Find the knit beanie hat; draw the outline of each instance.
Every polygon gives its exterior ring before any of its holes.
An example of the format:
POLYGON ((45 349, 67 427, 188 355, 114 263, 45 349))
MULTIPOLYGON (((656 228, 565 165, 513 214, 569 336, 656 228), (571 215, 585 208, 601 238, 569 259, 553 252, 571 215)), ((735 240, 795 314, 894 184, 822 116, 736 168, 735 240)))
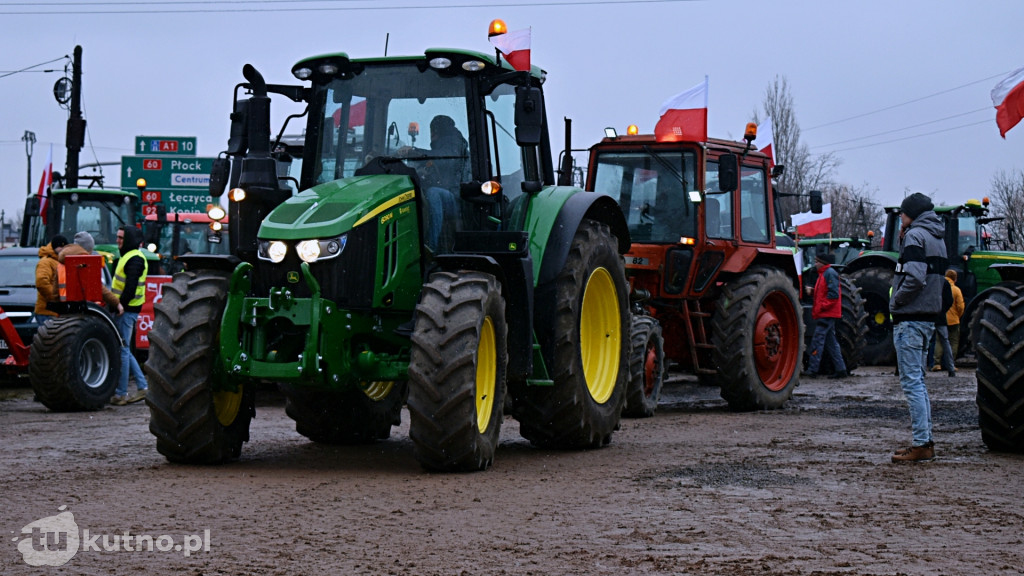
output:
POLYGON ((901 204, 900 208, 902 213, 907 215, 912 221, 923 213, 934 209, 934 205, 929 197, 919 192, 906 197, 901 204))
POLYGON ((66 237, 60 234, 56 234, 51 240, 50 245, 52 249, 57 250, 67 245, 68 243, 66 237))
POLYGON ((835 263, 835 256, 830 253, 821 253, 816 255, 816 261, 831 265, 835 263))
POLYGON ((89 232, 85 231, 80 231, 74 235, 74 243, 80 246, 88 252, 92 253, 95 247, 95 240, 89 232))

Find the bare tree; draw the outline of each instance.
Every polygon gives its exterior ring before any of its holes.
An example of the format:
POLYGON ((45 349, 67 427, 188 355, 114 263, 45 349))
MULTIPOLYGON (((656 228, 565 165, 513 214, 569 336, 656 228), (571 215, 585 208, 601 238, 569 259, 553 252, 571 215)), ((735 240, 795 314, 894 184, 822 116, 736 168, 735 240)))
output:
POLYGON ((874 242, 880 241, 877 232, 884 220, 884 210, 874 199, 874 192, 865 185, 858 187, 841 184, 831 184, 823 192, 823 201, 831 203, 832 237, 868 239, 870 232, 876 235, 874 242))
POLYGON ((1024 171, 1016 170, 1009 173, 1001 171, 993 177, 991 187, 992 215, 1005 218, 992 224, 996 245, 1008 250, 1024 251, 1024 171))

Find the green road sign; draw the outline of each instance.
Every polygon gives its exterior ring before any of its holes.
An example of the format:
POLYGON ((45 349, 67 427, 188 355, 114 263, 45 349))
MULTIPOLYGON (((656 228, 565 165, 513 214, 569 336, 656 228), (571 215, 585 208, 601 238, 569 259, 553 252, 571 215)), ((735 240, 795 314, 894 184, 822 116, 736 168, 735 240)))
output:
POLYGON ((172 155, 195 156, 197 150, 196 137, 173 137, 151 136, 135 136, 135 143, 134 152, 139 155, 172 155))
POLYGON ((145 178, 147 190, 161 191, 162 201, 170 211, 205 211, 206 204, 213 201, 209 193, 209 177, 214 157, 176 156, 123 156, 121 166, 121 189, 129 191, 137 191, 136 183, 139 178, 145 178))

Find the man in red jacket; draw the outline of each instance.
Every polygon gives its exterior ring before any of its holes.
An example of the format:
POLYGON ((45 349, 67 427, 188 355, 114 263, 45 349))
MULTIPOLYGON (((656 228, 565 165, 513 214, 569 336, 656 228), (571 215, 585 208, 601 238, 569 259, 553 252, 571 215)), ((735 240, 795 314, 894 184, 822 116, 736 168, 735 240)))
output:
POLYGON ((836 321, 842 316, 841 289, 838 273, 831 267, 835 260, 833 254, 820 254, 816 256, 818 278, 814 288, 807 287, 808 292, 813 292, 813 303, 812 316, 816 321, 815 333, 812 340, 808 370, 804 375, 813 378, 818 376, 822 357, 827 352, 832 361, 835 371, 831 378, 835 379, 848 377, 848 375, 836 335, 836 321))

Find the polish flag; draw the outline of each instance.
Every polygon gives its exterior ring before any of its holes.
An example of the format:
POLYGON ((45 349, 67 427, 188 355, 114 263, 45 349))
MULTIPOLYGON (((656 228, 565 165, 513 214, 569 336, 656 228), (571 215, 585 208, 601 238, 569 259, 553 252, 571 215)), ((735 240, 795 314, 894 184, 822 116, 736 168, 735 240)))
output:
POLYGON ((46 209, 50 190, 52 186, 52 155, 53 147, 51 143, 49 150, 48 156, 40 182, 37 195, 40 199, 40 209, 42 217, 42 221, 44 225, 47 223, 47 213, 46 209))
POLYGON ((774 140, 772 121, 770 117, 765 119, 759 127, 758 126, 759 136, 765 145, 758 150, 767 155, 770 160, 770 168, 775 165, 773 146, 774 140))
POLYGON ((831 234, 832 229, 831 222, 831 204, 827 203, 822 206, 822 213, 818 214, 807 212, 796 214, 792 216, 792 223, 796 228, 796 232, 798 236, 813 236, 821 234, 831 234))
POLYGON ((531 65, 530 55, 531 49, 531 28, 513 31, 502 34, 496 35, 490 38, 490 42, 503 54, 508 62, 514 69, 522 71, 531 71, 531 65))
POLYGON ((998 84, 991 92, 991 97, 996 110, 996 121, 1001 135, 1005 140, 1005 134, 1024 118, 1024 66, 1012 73, 998 84))
POLYGON ((655 128, 655 136, 657 141, 688 141, 703 142, 707 141, 708 80, 706 75, 705 80, 701 83, 667 100, 662 106, 660 112, 660 118, 655 128))

